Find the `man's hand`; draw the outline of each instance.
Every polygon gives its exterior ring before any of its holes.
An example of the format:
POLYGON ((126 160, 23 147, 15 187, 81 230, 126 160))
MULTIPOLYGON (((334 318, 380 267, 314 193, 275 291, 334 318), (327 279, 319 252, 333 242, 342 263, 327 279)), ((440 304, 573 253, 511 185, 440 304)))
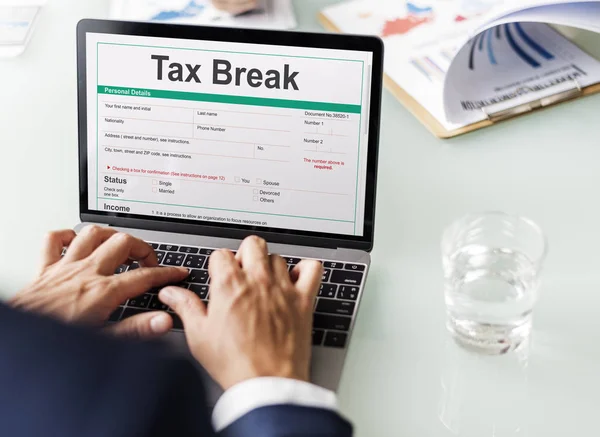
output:
POLYGON ((237 15, 257 8, 258 4, 257 0, 213 0, 214 6, 219 9, 227 12, 233 15, 237 15))
MULTIPOLYGON (((159 267, 154 250, 146 243, 127 234, 119 233, 112 229, 89 225, 78 236, 71 230, 52 232, 47 236, 42 255, 42 269, 37 279, 8 302, 14 307, 49 315, 67 322, 95 325, 102 325, 117 307, 126 300, 144 293, 151 288, 182 281, 188 274, 187 269, 159 267), (133 260, 138 261, 144 267, 118 275, 113 275, 118 266, 133 260), (68 247, 66 254, 61 258, 63 247, 68 247)), ((129 318, 109 328, 113 331, 138 337, 151 337, 164 334, 172 328, 172 319, 167 313, 150 312, 129 318)))
POLYGON ((322 277, 322 267, 319 261, 301 261, 289 274, 287 264, 280 256, 268 255, 266 242, 258 237, 249 237, 244 241, 235 257, 229 250, 214 251, 210 259, 209 269, 211 278, 210 295, 210 304, 207 309, 200 299, 190 291, 176 287, 167 287, 160 292, 159 298, 178 313, 183 322, 188 343, 193 355, 225 390, 242 381, 261 376, 273 376, 308 381, 311 352, 311 340, 314 303, 322 277))

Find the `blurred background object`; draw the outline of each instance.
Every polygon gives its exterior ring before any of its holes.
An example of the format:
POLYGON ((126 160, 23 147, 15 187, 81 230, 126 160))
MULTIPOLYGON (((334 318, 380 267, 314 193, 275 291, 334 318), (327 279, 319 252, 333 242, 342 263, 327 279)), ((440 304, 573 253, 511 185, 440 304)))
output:
POLYGON ((5 57, 14 57, 23 53, 31 37, 41 8, 46 2, 46 0, 0 0, 0 58, 5 57))
POLYGON ((110 18, 124 20, 203 25, 253 28, 288 29, 294 28, 297 24, 292 3, 292 0, 250 0, 246 1, 236 0, 110 0, 110 18))

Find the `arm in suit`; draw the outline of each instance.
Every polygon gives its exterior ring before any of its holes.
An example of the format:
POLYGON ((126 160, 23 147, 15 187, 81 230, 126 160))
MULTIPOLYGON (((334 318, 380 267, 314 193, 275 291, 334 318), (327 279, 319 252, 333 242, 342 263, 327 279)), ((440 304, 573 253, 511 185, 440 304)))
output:
MULTIPOLYGON (((287 264, 280 256, 269 256, 266 241, 250 236, 241 245, 236 258, 230 251, 216 251, 211 257, 211 313, 197 296, 187 289, 167 287, 160 291, 160 299, 182 317, 191 352, 227 391, 216 406, 211 425, 203 397, 204 389, 192 363, 166 355, 159 345, 121 340, 89 329, 61 324, 48 318, 10 310, 0 304, 0 431, 12 437, 112 437, 215 436, 215 432, 228 437, 260 436, 269 437, 307 436, 348 437, 352 427, 335 413, 335 394, 307 383, 311 348, 312 312, 323 268, 317 261, 302 261, 289 274, 287 264)), ((10 301, 12 306, 65 321, 101 325, 119 304, 153 287, 179 282, 189 274, 188 270, 169 267, 157 268, 156 255, 148 243, 106 227, 88 226, 78 235, 69 230, 49 233, 42 255, 42 268, 37 278, 10 301), (129 260, 137 260, 145 267, 113 276, 116 268, 129 260), (61 259, 64 246, 69 248, 61 259)), ((173 323, 165 312, 146 312, 129 318, 111 327, 113 332, 132 333, 150 338, 166 334, 173 323)))
POLYGON ((120 340, 85 329, 64 325, 49 319, 15 311, 0 304, 0 434, 13 437, 88 437, 213 436, 213 432, 208 413, 204 407, 203 388, 194 368, 189 362, 166 357, 158 345, 120 340))
POLYGON ((233 423, 218 434, 222 437, 248 437, 252 436, 273 437, 352 437, 352 426, 335 412, 324 409, 290 405, 279 405, 281 406, 264 407, 254 410, 233 423))
MULTIPOLYGON (((211 437, 215 435, 205 403, 202 383, 193 365, 185 360, 167 356, 159 345, 121 340, 86 329, 64 325, 53 320, 12 310, 0 304, 0 430, 0 434, 13 437, 211 437)), ((352 435, 352 427, 333 410, 289 404, 285 405, 266 405, 246 413, 217 433, 223 437, 302 437, 306 436, 347 437, 352 435)))

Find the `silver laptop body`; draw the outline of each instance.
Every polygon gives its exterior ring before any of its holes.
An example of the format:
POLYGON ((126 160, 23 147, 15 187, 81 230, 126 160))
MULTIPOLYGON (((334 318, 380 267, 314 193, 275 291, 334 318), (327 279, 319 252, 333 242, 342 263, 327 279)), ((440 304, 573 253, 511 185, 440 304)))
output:
MULTIPOLYGON (((291 267, 304 257, 324 261, 325 273, 315 308, 311 381, 334 391, 338 388, 344 362, 365 288, 373 240, 383 52, 380 40, 374 37, 330 35, 91 20, 82 20, 78 26, 79 134, 80 166, 80 224, 75 227, 76 232, 90 224, 110 226, 153 244, 163 265, 183 265, 195 272, 194 280, 183 284, 209 303, 210 297, 209 280, 205 272, 211 250, 223 248, 236 250, 247 235, 258 234, 267 240, 270 252, 283 255, 291 267), (329 95, 325 88, 317 95, 323 100, 337 103, 314 102, 310 89, 330 79, 327 72, 345 72, 350 78, 329 95), (337 174, 349 175, 338 169, 351 150, 356 150, 356 188, 337 181, 337 174), (254 143, 252 156, 269 156, 260 163, 237 155, 236 145, 260 141, 280 144, 291 149, 284 151, 254 143), (213 141, 222 153, 215 166, 222 175, 202 180, 208 160, 217 159, 205 150, 216 150, 213 141), (299 203, 309 216, 320 201, 326 218, 305 217, 297 212, 299 203), (293 187, 286 189, 287 167, 303 176, 293 187), (235 63, 244 61, 260 72, 241 72, 237 83, 235 63), (354 202, 354 222, 340 219, 348 202, 354 202), (338 103, 342 98, 354 99, 354 91, 361 93, 361 104, 338 103), (224 190, 219 199, 201 191, 224 190), (260 218, 272 226, 261 226, 247 219, 260 218), (361 82, 350 80, 353 73, 361 69, 361 82), (280 176, 260 179, 255 177, 258 172, 280 176), (227 206, 226 210, 205 206, 216 202, 227 206), (254 195, 252 200, 234 197, 247 192, 254 195), (301 156, 307 166, 300 167, 295 156, 301 156), (299 132, 285 127, 302 125, 299 132), (324 187, 328 180, 336 190, 324 187), (216 94, 213 90, 227 90, 225 94, 216 94), (333 176, 322 176, 322 172, 333 172, 333 176), (340 205, 339 213, 331 204, 340 205)), ((159 309, 156 295, 151 292, 140 298, 123 303, 114 321, 139 312, 159 309)), ((173 330, 167 340, 179 351, 187 352, 183 330, 173 330)), ((211 405, 222 392, 207 376, 211 405)))

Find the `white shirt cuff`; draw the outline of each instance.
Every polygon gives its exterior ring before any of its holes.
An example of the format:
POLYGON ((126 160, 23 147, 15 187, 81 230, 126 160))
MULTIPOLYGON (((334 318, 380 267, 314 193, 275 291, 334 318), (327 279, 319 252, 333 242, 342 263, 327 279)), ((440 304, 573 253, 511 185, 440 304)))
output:
POLYGON ((214 431, 219 432, 251 411, 263 407, 277 405, 294 405, 332 410, 337 412, 337 397, 333 392, 310 383, 292 379, 273 377, 261 377, 248 380, 235 385, 227 390, 220 398, 214 408, 212 416, 214 431))

